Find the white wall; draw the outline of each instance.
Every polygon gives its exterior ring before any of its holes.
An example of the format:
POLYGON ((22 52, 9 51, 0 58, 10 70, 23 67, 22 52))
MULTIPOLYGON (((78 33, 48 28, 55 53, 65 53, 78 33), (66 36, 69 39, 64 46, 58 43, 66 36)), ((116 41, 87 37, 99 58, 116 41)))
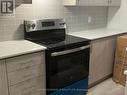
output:
POLYGON ((108 28, 124 29, 127 30, 127 0, 122 0, 121 7, 109 7, 109 8, 108 11, 109 9, 108 16, 108 28))
POLYGON ((17 4, 16 10, 15 17, 6 17, 0 16, 0 41, 10 40, 17 39, 22 39, 23 37, 23 31, 24 33, 23 26, 23 20, 26 19, 35 19, 52 18, 65 18, 67 22, 68 28, 68 32, 80 31, 88 29, 103 27, 105 27, 107 23, 107 7, 64 7, 62 3, 62 0, 31 0, 34 2, 31 4, 20 4, 20 2, 19 0, 15 0, 17 1, 16 6, 17 4), (91 16, 92 18, 92 23, 89 24, 87 21, 88 16, 91 16))

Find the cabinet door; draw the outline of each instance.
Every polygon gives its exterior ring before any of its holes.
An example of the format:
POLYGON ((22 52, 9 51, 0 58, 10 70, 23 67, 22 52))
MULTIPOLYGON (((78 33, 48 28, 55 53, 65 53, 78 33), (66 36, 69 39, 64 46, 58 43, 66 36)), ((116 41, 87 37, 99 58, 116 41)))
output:
POLYGON ((63 0, 63 5, 68 6, 74 6, 78 5, 78 1, 80 0, 63 0))
POLYGON ((7 70, 8 74, 9 73, 17 71, 22 69, 31 67, 36 65, 43 64, 44 66, 45 62, 45 52, 38 52, 36 53, 28 54, 15 57, 7 59, 6 58, 7 70))
POLYGON ((106 50, 105 46, 106 47, 105 41, 98 41, 97 42, 93 42, 91 43, 92 47, 91 50, 92 48, 91 52, 92 50, 90 57, 90 66, 89 81, 89 85, 94 83, 103 77, 103 75, 101 74, 103 71, 103 67, 104 69, 103 65, 105 64, 104 59, 105 48, 106 50))
POLYGON ((108 0, 79 0, 79 5, 82 6, 108 6, 108 0))
POLYGON ((113 65, 115 56, 116 44, 116 37, 112 38, 110 38, 106 40, 106 45, 105 54, 104 58, 105 56, 104 62, 105 60, 105 64, 104 67, 106 68, 103 68, 103 71, 105 71, 104 75, 105 73, 105 77, 106 76, 112 73, 113 71, 113 65))
POLYGON ((121 0, 109 0, 109 6, 120 6, 121 4, 121 0))
POLYGON ((45 69, 45 52, 38 52, 36 53, 28 54, 15 57, 7 59, 6 61, 7 67, 8 80, 9 88, 10 95, 46 95, 45 92, 46 92, 45 90, 46 86, 45 82, 46 84, 45 78, 46 80, 45 69))
POLYGON ((90 59, 90 72, 89 81, 89 85, 93 84, 99 81, 112 74, 113 70, 114 57, 115 49, 115 38, 105 38, 107 39, 103 39, 95 41, 94 41, 91 43, 92 47, 92 51, 90 59))
POLYGON ((8 76, 9 86, 12 85, 14 85, 21 82, 31 79, 34 77, 36 77, 40 76, 45 75, 45 56, 44 52, 38 52, 36 53, 23 55, 21 56, 10 58, 6 60, 7 68, 7 72, 8 76))
POLYGON ((0 60, 0 95, 8 95, 8 88, 7 81, 6 68, 5 61, 4 60, 0 60))
POLYGON ((23 69, 19 70, 9 73, 8 74, 8 78, 9 86, 12 85, 14 85, 21 82, 31 79, 35 77, 41 76, 45 74, 42 74, 45 72, 43 71, 44 69, 43 70, 44 65, 42 64, 38 64, 40 65, 36 65, 29 67, 27 67, 23 69))

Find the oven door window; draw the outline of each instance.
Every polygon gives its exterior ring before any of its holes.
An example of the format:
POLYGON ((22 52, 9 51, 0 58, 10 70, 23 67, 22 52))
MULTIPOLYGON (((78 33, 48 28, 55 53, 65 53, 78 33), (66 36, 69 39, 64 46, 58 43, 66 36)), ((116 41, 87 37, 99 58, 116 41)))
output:
POLYGON ((84 50, 68 54, 60 55, 61 56, 56 56, 51 58, 51 61, 49 65, 50 68, 49 69, 50 74, 49 79, 49 87, 54 89, 55 87, 56 89, 61 88, 67 86, 67 85, 80 80, 88 76, 89 70, 89 49, 85 49, 87 50, 84 50))

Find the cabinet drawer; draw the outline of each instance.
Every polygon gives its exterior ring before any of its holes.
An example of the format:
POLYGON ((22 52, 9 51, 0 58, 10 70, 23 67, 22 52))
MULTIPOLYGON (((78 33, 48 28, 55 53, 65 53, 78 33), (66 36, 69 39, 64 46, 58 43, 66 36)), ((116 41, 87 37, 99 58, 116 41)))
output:
POLYGON ((45 89, 46 88, 45 84, 46 82, 45 81, 45 77, 36 77, 36 78, 29 80, 23 82, 9 87, 10 93, 10 95, 46 95, 45 92, 46 92, 45 89))
POLYGON ((45 58, 44 52, 39 52, 37 53, 36 53, 25 55, 20 56, 7 59, 6 61, 7 65, 7 72, 10 72, 18 70, 24 68, 39 64, 44 64, 45 60, 44 62, 45 58))
POLYGON ((31 66, 21 69, 20 69, 16 71, 8 73, 8 77, 9 85, 13 85, 18 83, 21 82, 25 81, 26 80, 31 79, 35 77, 45 75, 45 68, 44 64, 41 64, 37 65, 31 66))

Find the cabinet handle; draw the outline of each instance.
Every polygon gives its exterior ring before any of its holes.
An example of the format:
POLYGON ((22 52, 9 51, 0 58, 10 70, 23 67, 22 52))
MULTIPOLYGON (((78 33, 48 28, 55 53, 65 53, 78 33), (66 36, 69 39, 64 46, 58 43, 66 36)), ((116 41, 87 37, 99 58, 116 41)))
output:
POLYGON ((90 45, 86 45, 88 46, 84 46, 77 48, 68 50, 57 52, 51 53, 51 56, 58 56, 67 54, 76 52, 90 48, 90 45))

